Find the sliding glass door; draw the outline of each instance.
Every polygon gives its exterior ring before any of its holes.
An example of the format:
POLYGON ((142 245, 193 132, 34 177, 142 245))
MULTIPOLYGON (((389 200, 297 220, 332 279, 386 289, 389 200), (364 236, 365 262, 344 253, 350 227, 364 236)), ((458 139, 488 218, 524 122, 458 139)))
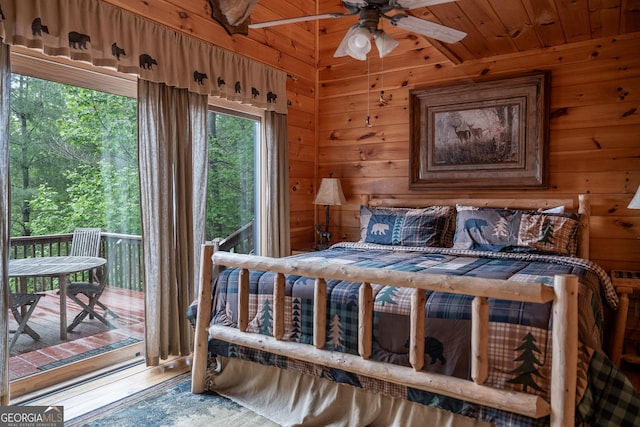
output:
MULTIPOLYGON (((144 337, 144 285, 141 270, 140 214, 138 176, 136 99, 128 97, 14 73, 11 78, 10 147, 11 211, 9 273, 12 277, 11 261, 23 258, 57 258, 71 255, 75 242, 72 237, 76 228, 96 228, 101 230, 98 256, 107 261, 99 270, 96 281, 89 270, 71 275, 68 280, 73 282, 106 283, 98 301, 110 310, 102 320, 90 313, 63 337, 61 331, 61 313, 65 305, 69 324, 84 308, 70 299, 60 300, 60 276, 14 276, 9 281, 12 294, 42 294, 27 321, 28 329, 17 336, 10 350, 9 373, 12 384, 12 396, 71 378, 81 377, 98 368, 124 362, 140 354, 144 337)), ((29 308, 18 306, 17 315, 9 314, 10 343, 17 334, 19 323, 29 308)), ((95 309, 101 316, 105 309, 96 304, 95 309)), ((88 297, 80 293, 79 299, 88 303, 88 297)))

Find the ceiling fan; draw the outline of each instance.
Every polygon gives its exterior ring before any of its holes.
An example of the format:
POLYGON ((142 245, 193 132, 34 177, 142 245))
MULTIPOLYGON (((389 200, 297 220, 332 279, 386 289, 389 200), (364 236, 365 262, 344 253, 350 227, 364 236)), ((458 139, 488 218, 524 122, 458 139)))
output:
POLYGON ((339 57, 348 55, 359 60, 364 60, 371 47, 370 37, 372 34, 381 58, 393 50, 399 43, 377 27, 381 17, 388 20, 391 25, 448 43, 458 42, 466 36, 464 32, 403 13, 398 13, 392 16, 386 14, 391 11, 396 10, 405 11, 417 8, 455 1, 456 0, 343 0, 343 5, 349 13, 330 13, 277 20, 249 25, 253 29, 313 20, 348 17, 358 15, 360 21, 350 28, 335 52, 333 57, 339 57))

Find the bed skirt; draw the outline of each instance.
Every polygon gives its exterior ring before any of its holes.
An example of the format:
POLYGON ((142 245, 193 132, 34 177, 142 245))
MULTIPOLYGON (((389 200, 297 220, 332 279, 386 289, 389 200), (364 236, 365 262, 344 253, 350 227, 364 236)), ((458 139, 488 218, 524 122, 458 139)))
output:
POLYGON ((485 427, 494 425, 444 410, 380 394, 366 390, 301 373, 290 371, 233 358, 217 357, 217 368, 208 372, 207 379, 208 388, 226 397, 282 426, 394 426, 403 427, 416 425, 427 425, 451 427, 485 427))

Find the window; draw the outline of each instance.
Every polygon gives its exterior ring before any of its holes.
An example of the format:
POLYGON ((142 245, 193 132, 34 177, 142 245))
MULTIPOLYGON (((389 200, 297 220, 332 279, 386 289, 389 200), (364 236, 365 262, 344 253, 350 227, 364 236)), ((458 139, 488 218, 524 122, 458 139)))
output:
POLYGON ((261 136, 261 117, 216 106, 211 106, 207 117, 209 140, 209 168, 207 198, 207 220, 205 232, 207 241, 216 238, 228 238, 229 246, 223 249, 244 253, 256 253, 258 247, 259 225, 260 200, 258 196, 260 187, 260 174, 255 172, 260 170, 261 136))

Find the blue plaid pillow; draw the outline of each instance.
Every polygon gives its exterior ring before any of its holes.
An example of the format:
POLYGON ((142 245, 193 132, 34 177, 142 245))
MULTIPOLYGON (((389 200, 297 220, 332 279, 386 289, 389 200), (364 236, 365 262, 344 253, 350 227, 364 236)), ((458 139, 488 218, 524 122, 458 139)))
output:
POLYGON ((421 247, 450 247, 452 242, 455 208, 447 206, 435 206, 419 209, 397 208, 369 208, 365 206, 360 206, 361 242, 389 245, 414 246, 421 247))

